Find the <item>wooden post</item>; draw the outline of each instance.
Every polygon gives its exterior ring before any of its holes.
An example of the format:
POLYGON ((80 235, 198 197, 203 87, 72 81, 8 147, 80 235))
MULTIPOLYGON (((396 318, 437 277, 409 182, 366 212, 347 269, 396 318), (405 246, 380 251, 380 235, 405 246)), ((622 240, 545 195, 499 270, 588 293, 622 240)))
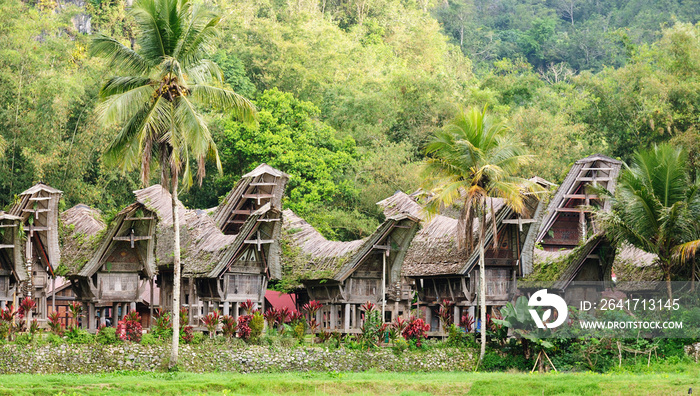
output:
POLYGON ((321 327, 322 327, 323 316, 322 309, 319 309, 316 313, 316 321, 320 328, 321 327))
POLYGON ((194 279, 194 278, 190 276, 189 281, 189 288, 188 286, 189 292, 189 301, 188 299, 189 307, 189 312, 190 323, 193 323, 195 319, 195 308, 198 304, 195 304, 194 279))
POLYGON ((338 308, 337 306, 333 304, 334 305, 330 305, 330 319, 329 317, 330 323, 330 328, 335 330, 336 326, 337 319, 338 313, 338 308))
POLYGON ((230 302, 226 301, 227 302, 223 302, 223 315, 226 316, 230 316, 230 302))
POLYGON ((350 304, 351 313, 350 317, 351 319, 350 328, 352 329, 357 328, 357 312, 356 305, 354 304, 350 304))
POLYGON ((344 332, 348 334, 350 326, 351 304, 347 303, 346 303, 344 309, 345 309, 344 314, 344 332))
POLYGON ((432 323, 431 325, 432 319, 432 314, 430 306, 425 305, 425 323, 429 325, 430 326, 430 330, 428 331, 434 331, 434 329, 432 329, 432 323))
POLYGON ((56 282, 55 275, 52 279, 52 312, 56 312, 56 307, 55 303, 56 299, 56 282))
POLYGON ((154 279, 153 276, 150 280, 150 292, 149 313, 150 315, 149 320, 149 328, 152 327, 153 323, 154 313, 154 279))
POLYGON ((391 320, 394 321, 397 317, 398 319, 399 311, 399 303, 397 300, 394 304, 394 311, 392 314, 391 320))
POLYGON ((209 311, 209 301, 203 301, 202 317, 206 317, 208 315, 209 311))
POLYGON ((382 254, 382 288, 381 297, 382 309, 381 313, 382 317, 382 324, 385 320, 386 300, 386 258, 389 253, 389 250, 386 250, 385 254, 382 254))
POLYGON ((99 327, 106 326, 106 324, 107 308, 102 308, 99 320, 99 327))
POLYGON ((119 304, 117 303, 113 303, 112 312, 112 326, 115 327, 117 326, 119 320, 118 311, 119 304))
POLYGON ((474 332, 476 328, 475 311, 475 307, 474 306, 470 306, 468 309, 468 313, 472 320, 474 320, 473 328, 474 332))
POLYGON ((235 302, 234 305, 234 315, 233 315, 236 322, 237 323, 238 321, 240 308, 240 304, 239 302, 235 302))
POLYGON ((213 307, 213 311, 216 312, 220 311, 219 310, 219 302, 215 301, 212 302, 213 307))
POLYGON ((455 305, 454 308, 453 315, 454 321, 453 319, 454 324, 458 326, 460 322, 461 318, 461 309, 459 306, 455 305))
POLYGON ((0 301, 0 310, 4 310, 6 307, 6 301, 2 300, 4 301, 0 301))
POLYGON ((95 330, 95 325, 94 327, 95 319, 95 307, 94 303, 90 302, 89 304, 88 302, 87 317, 87 329, 90 330, 95 330))
POLYGON ((131 302, 130 304, 130 308, 129 310, 130 312, 135 311, 136 311, 136 302, 131 302))

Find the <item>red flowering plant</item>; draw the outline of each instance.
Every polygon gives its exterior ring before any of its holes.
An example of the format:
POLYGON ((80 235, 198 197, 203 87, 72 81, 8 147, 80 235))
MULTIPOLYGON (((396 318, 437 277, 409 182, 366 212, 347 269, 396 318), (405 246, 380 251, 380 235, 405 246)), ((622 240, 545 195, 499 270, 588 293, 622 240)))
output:
POLYGON ((179 312, 180 320, 180 337, 183 342, 188 344, 192 342, 194 338, 194 331, 192 326, 188 325, 189 321, 189 311, 187 307, 182 307, 179 312))
POLYGON ((223 335, 227 338, 233 338, 238 330, 238 325, 234 317, 226 315, 221 318, 223 335))
POLYGON ((389 338, 393 342, 400 336, 407 325, 407 321, 401 317, 397 316, 391 325, 388 330, 389 338))
POLYGON ((116 332, 119 338, 124 341, 140 342, 143 333, 142 332, 141 318, 138 312, 132 311, 125 316, 123 320, 119 321, 116 332))
POLYGON ((409 320, 407 325, 402 332, 402 336, 409 342, 414 342, 417 347, 421 347, 422 340, 428 338, 426 333, 430 330, 430 326, 423 321, 423 319, 417 318, 412 315, 409 320))
POLYGON ((361 339, 367 347, 374 347, 379 346, 379 344, 385 336, 388 325, 384 323, 381 317, 381 313, 376 309, 376 305, 368 301, 360 306, 361 309, 365 310, 364 317, 364 321, 361 328, 362 332, 361 339))
POLYGON ((462 314, 460 321, 460 326, 465 332, 466 333, 470 333, 473 331, 474 319, 472 316, 467 313, 463 315, 462 314))
POLYGON ((244 311, 246 316, 247 315, 251 315, 253 312, 255 304, 249 299, 242 303, 241 302, 241 307, 244 311))
POLYGON ((10 342, 12 338, 13 328, 13 320, 17 312, 12 309, 12 307, 8 307, 0 310, 0 340, 5 338, 10 342))
POLYGON ((265 320, 267 324, 268 331, 272 331, 274 328, 276 323, 278 323, 278 310, 274 308, 269 308, 263 315, 265 320))
POLYGON ((250 322, 252 318, 252 315, 243 315, 238 318, 238 335, 240 339, 247 340, 250 338, 251 333, 250 322))
POLYGON ((50 331, 55 335, 62 336, 64 332, 64 326, 60 319, 59 313, 54 311, 48 315, 48 323, 50 331))
POLYGON ((72 319, 69 325, 69 327, 73 328, 78 326, 79 317, 81 316, 83 308, 82 304, 76 301, 74 301, 69 304, 68 309, 71 314, 72 319))
POLYGON ((282 308, 277 310, 277 323, 281 326, 289 322, 291 315, 291 313, 288 307, 284 307, 282 308))
POLYGON ((440 305, 438 312, 438 316, 441 321, 443 331, 446 331, 450 325, 454 323, 454 319, 453 308, 455 304, 454 302, 446 299, 443 299, 440 305))
POLYGON ((201 319, 203 323, 207 329, 210 338, 214 338, 216 335, 218 326, 220 323, 220 316, 217 310, 208 314, 208 315, 201 319))
POLYGON ((308 319, 308 327, 312 333, 310 334, 314 334, 318 328, 320 324, 316 321, 316 313, 324 306, 320 302, 313 300, 308 303, 303 305, 302 310, 307 313, 308 319))
POLYGON ((18 315, 21 319, 22 318, 26 317, 32 311, 33 311, 36 306, 36 302, 29 297, 25 297, 20 303, 20 307, 18 311, 18 315))
POLYGON ((159 308, 154 311, 155 322, 151 328, 150 332, 156 337, 162 339, 166 339, 172 336, 172 331, 171 314, 167 311, 162 308, 159 308))

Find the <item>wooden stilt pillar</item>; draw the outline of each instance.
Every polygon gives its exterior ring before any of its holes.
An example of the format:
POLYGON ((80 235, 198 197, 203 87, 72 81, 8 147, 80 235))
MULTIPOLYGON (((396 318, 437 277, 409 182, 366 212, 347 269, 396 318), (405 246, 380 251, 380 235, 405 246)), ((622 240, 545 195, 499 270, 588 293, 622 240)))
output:
POLYGON ((88 330, 96 330, 95 323, 95 315, 96 317, 95 310, 95 304, 91 302, 91 303, 88 304, 88 308, 87 321, 88 330))
POLYGON ((131 302, 130 305, 129 311, 131 312, 135 312, 136 310, 136 302, 131 302))
POLYGON ((223 315, 226 316, 230 316, 230 302, 223 302, 223 315))
POLYGON ((430 327, 430 331, 434 331, 436 330, 432 328, 432 312, 430 306, 425 306, 425 323, 429 325, 430 327))
POLYGON ((351 304, 347 303, 346 303, 344 307, 344 333, 348 333, 350 326, 351 304))
POLYGON ((454 308, 453 319, 454 317, 454 324, 458 326, 460 322, 461 318, 461 309, 459 306, 455 305, 454 308))
POLYGON ((112 326, 116 327, 118 323, 119 319, 118 311, 119 305, 118 303, 113 303, 112 312, 112 326))
POLYGON ((102 308, 100 312, 101 312, 99 320, 99 327, 106 326, 106 320, 108 308, 102 308))
POLYGON ((237 323, 239 316, 240 308, 240 304, 239 302, 235 302, 234 305, 234 309, 233 316, 236 322, 237 323))
POLYGON ((154 315, 154 278, 150 278, 150 291, 149 312, 150 316, 149 321, 149 328, 152 327, 153 323, 154 315))
POLYGON ((329 317, 330 323, 330 329, 336 329, 336 325, 338 313, 338 306, 335 305, 331 305, 330 308, 330 319, 329 317))

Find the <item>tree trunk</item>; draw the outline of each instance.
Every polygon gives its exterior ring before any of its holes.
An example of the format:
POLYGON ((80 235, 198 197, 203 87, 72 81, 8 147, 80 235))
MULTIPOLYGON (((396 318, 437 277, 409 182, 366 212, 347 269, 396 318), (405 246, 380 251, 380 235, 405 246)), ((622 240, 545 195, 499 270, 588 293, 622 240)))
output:
POLYGON ((672 294, 673 296, 670 274, 671 276, 671 270, 668 266, 664 269, 665 273, 666 285, 668 298, 672 301, 673 299, 672 294))
POLYGON ((479 241, 479 271, 480 281, 479 294, 480 298, 481 338, 481 347, 479 361, 482 362, 485 355, 486 341, 486 310, 485 263, 484 238, 485 236, 485 208, 482 207, 479 225, 480 230, 479 241))
POLYGON ((180 254, 180 233, 179 216, 177 202, 178 178, 180 178, 176 169, 173 173, 171 180, 172 214, 174 237, 173 254, 173 271, 174 269, 173 284, 172 325, 173 332, 171 356, 169 365, 171 368, 177 365, 178 360, 179 348, 180 320, 179 316, 180 304, 180 289, 181 277, 180 254))

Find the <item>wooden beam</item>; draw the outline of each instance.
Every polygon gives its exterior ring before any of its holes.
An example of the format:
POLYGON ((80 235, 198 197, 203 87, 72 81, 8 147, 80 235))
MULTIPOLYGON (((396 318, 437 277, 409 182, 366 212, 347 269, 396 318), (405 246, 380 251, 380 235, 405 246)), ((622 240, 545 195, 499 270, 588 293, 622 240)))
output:
POLYGON ((16 224, 0 224, 0 228, 7 228, 16 227, 16 224))
POLYGON ((244 224, 246 220, 236 219, 231 219, 233 220, 228 220, 227 223, 231 224, 244 224))
POLYGON ((50 197, 31 197, 30 196, 29 201, 44 201, 49 200, 52 198, 50 197))
POLYGON ((578 181, 600 181, 598 182, 605 181, 610 181, 613 179, 609 177, 599 177, 601 178, 595 177, 579 177, 575 180, 578 181))
POLYGON ((32 213, 39 213, 48 212, 51 210, 49 209, 22 209, 23 212, 32 213))
POLYGON ((593 170, 598 171, 609 171, 613 170, 613 168, 607 167, 591 167, 587 168, 582 168, 581 171, 589 171, 593 170))
POLYGON ((0 244, 0 249, 14 249, 15 246, 11 244, 0 244))
POLYGON ((238 209, 230 211, 233 214, 240 214, 249 215, 254 211, 251 209, 238 209))
POLYGON ((502 223, 507 224, 527 224, 534 223, 537 221, 534 219, 504 219, 502 222, 502 223))
POLYGON ((592 212, 594 211, 590 209, 574 208, 558 208, 555 210, 559 212, 574 213, 592 212))
POLYGON ((273 218, 267 219, 260 218, 256 221, 261 222, 277 222, 281 220, 282 219, 277 218, 273 218))
POLYGON ((278 184, 274 182, 253 182, 248 185, 253 186, 275 186, 278 184))
POLYGON ((137 221, 150 220, 154 220, 154 217, 127 217, 123 220, 128 221, 137 221))
POLYGON ((566 194, 565 193, 564 198, 577 199, 600 199, 599 195, 593 194, 566 194))
POLYGON ((123 236, 121 237, 113 237, 113 240, 120 241, 129 241, 134 240, 132 241, 149 240, 153 238, 150 236, 123 236))

